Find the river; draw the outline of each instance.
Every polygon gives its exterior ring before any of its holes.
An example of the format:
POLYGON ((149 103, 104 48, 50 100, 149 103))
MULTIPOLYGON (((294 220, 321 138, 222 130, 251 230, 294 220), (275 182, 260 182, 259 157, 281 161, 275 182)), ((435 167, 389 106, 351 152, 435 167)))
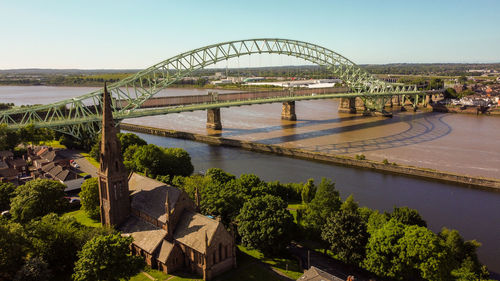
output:
MULTIPOLYGON (((196 112, 126 120, 126 122, 261 142, 293 147, 351 155, 363 153, 369 159, 381 160, 386 158, 390 161, 473 175, 496 177, 500 174, 500 119, 496 117, 410 112, 398 113, 391 119, 372 117, 351 116, 337 113, 337 101, 306 101, 297 103, 298 122, 280 121, 281 104, 273 104, 222 109, 223 132, 205 129, 206 112, 196 112)), ((406 206, 417 209, 428 223, 431 230, 438 232, 444 226, 458 230, 467 239, 476 239, 484 245, 478 250, 480 260, 495 272, 500 272, 500 192, 485 191, 395 175, 389 175, 366 170, 330 165, 316 162, 251 152, 232 148, 220 147, 190 141, 140 134, 147 142, 163 146, 183 147, 190 153, 196 172, 213 167, 218 167, 236 175, 243 173, 253 173, 268 181, 298 182, 313 178, 318 181, 323 177, 331 178, 344 199, 352 193, 360 205, 388 212, 395 206, 406 206)), ((13 102, 17 104, 47 103, 87 93, 96 88, 56 87, 0 87, 0 102, 13 102)), ((162 93, 176 95, 203 94, 209 90, 174 89, 162 93)))

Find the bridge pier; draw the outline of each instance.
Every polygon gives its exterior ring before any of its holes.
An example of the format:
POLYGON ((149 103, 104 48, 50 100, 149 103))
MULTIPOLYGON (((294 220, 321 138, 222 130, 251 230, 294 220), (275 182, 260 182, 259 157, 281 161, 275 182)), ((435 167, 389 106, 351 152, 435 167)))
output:
POLYGON ((221 130, 222 128, 220 110, 220 108, 217 108, 213 109, 208 109, 207 112, 207 119, 206 128, 217 130, 221 130))
POLYGON ((349 113, 354 114, 357 112, 356 107, 356 99, 355 97, 353 98, 341 98, 338 110, 338 112, 345 113, 349 113))
POLYGON ((282 108, 281 119, 284 120, 295 121, 297 120, 295 112, 295 101, 291 101, 289 102, 283 102, 282 108))

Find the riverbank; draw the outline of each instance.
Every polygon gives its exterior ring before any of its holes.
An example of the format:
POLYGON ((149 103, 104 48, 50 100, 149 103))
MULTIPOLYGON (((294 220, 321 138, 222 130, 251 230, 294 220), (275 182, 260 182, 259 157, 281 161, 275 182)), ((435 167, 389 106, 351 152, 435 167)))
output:
POLYGON ((461 175, 425 168, 402 165, 395 163, 386 163, 369 160, 363 160, 345 156, 328 153, 308 151, 303 149, 291 148, 286 148, 281 146, 251 142, 220 137, 203 135, 194 133, 171 130, 139 125, 124 123, 120 123, 120 129, 137 132, 167 137, 184 139, 207 143, 213 145, 241 148, 247 150, 257 152, 270 153, 278 155, 310 160, 325 162, 333 164, 361 168, 373 170, 386 173, 390 173, 432 180, 468 186, 470 187, 500 191, 500 180, 488 178, 461 175))
POLYGON ((464 114, 481 115, 500 116, 500 107, 498 107, 498 106, 494 108, 489 110, 485 113, 480 112, 478 107, 474 106, 469 106, 464 108, 460 106, 455 106, 437 105, 433 105, 432 108, 433 112, 450 113, 464 114))

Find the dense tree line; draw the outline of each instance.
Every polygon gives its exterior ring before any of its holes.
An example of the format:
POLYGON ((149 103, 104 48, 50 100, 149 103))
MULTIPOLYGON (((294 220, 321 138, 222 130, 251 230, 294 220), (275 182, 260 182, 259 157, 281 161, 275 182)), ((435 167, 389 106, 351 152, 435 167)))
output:
POLYGON ((35 280, 39 281, 58 280, 69 280, 72 274, 74 280, 117 280, 128 277, 138 272, 144 265, 142 259, 130 255, 128 247, 131 242, 131 238, 122 237, 109 228, 92 228, 80 225, 73 217, 58 215, 68 210, 69 205, 64 196, 64 185, 56 181, 37 179, 16 188, 9 184, 0 184, 0 198, 3 209, 10 207, 11 218, 0 216, 0 280, 35 280), (103 265, 96 268, 95 264, 103 265))
POLYGON ((449 230, 445 228, 437 234, 429 230, 425 221, 416 210, 405 207, 395 207, 391 213, 383 213, 364 207, 360 208, 351 195, 343 203, 334 183, 324 178, 317 186, 312 179, 305 183, 294 183, 266 182, 251 174, 243 174, 238 178, 218 168, 208 169, 205 175, 194 175, 187 177, 175 177, 172 182, 184 190, 196 201, 197 193, 201 198, 201 212, 208 215, 220 216, 225 225, 236 225, 241 244, 259 250, 268 255, 273 255, 284 249, 291 239, 297 240, 306 239, 315 241, 329 249, 335 258, 353 266, 363 268, 381 277, 400 280, 487 280, 489 274, 486 268, 478 260, 476 251, 480 244, 475 241, 465 241, 456 230, 449 230), (293 224, 293 218, 287 208, 287 202, 303 201, 304 208, 297 210, 297 224, 293 224))

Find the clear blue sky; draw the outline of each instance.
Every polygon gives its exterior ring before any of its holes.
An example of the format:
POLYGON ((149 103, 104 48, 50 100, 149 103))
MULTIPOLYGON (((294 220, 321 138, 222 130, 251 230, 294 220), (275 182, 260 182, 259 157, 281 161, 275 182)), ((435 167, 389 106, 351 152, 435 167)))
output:
POLYGON ((326 1, 307 0, 299 1, 213 1, 208 0, 198 1, 104 1, 48 0, 42 1, 0 0, 0 69, 19 68, 80 68, 84 69, 107 68, 144 68, 184 51, 214 43, 239 39, 273 37, 296 39, 318 44, 338 52, 356 63, 431 62, 500 62, 500 1, 494 0, 432 0, 410 1, 406 0, 326 1))

